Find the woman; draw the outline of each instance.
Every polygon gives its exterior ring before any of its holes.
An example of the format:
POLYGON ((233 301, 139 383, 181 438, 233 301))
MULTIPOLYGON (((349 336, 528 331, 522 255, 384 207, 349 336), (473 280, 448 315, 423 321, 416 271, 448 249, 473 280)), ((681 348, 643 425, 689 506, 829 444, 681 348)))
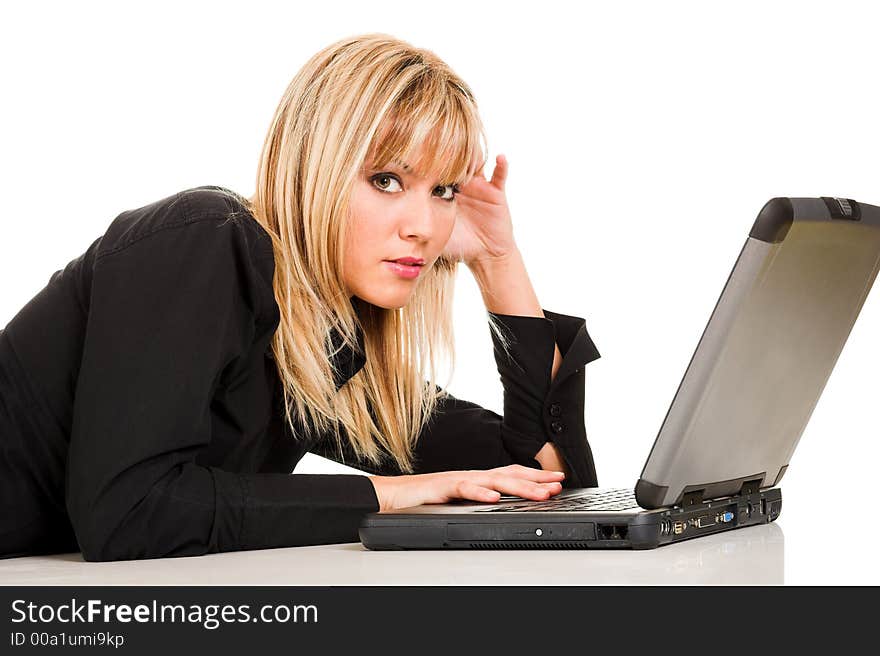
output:
POLYGON ((504 191, 508 163, 499 155, 490 181, 483 176, 482 129, 471 90, 436 55, 385 35, 370 34, 339 41, 316 54, 293 79, 276 111, 261 155, 255 195, 246 199, 216 185, 190 188, 116 217, 103 236, 63 269, 0 332, 0 554, 7 556, 80 550, 87 561, 183 556, 235 550, 357 541, 359 521, 367 512, 461 499, 491 503, 504 494, 544 500, 563 487, 596 486, 595 469, 584 431, 583 364, 599 357, 581 319, 541 310, 515 244, 504 191), (504 395, 504 416, 455 398, 435 383, 435 362, 452 351, 451 303, 457 263, 466 263, 483 290, 504 395), (365 470, 370 476, 289 474, 308 450, 365 470))

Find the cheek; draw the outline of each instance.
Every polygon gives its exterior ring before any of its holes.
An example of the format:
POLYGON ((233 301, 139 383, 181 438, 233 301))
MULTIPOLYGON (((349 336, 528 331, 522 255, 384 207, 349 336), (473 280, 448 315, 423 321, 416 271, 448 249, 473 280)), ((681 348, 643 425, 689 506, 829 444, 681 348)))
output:
POLYGON ((352 194, 350 206, 350 220, 348 228, 346 244, 346 263, 353 269, 363 266, 383 257, 381 250, 382 239, 387 226, 386 212, 378 200, 361 184, 356 186, 352 194))
POLYGON ((441 232, 443 239, 442 240, 444 244, 448 241, 451 236, 455 226, 457 213, 453 207, 446 215, 443 222, 443 229, 441 232))
POLYGON ((349 230, 354 236, 359 237, 370 232, 371 224, 378 213, 374 199, 369 194, 362 184, 356 184, 351 197, 350 206, 351 221, 349 230))

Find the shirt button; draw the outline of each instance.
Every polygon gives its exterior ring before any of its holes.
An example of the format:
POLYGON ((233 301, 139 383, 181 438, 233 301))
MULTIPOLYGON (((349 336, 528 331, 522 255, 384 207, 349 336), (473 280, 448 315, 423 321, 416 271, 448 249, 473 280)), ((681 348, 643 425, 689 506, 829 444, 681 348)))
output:
POLYGON ((549 410, 550 415, 554 417, 559 417, 562 412, 561 407, 559 403, 551 403, 549 410))
POLYGON ((564 424, 561 422, 557 421, 553 421, 550 426, 554 433, 561 433, 564 429, 564 424))

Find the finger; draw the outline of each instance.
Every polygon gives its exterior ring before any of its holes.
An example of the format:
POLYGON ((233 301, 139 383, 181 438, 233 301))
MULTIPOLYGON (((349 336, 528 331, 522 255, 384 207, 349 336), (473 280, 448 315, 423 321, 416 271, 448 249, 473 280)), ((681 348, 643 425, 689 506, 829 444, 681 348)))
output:
POLYGON ((508 172, 508 163, 506 158, 503 154, 496 157, 496 165, 493 172, 491 183, 500 190, 504 190, 508 172))
POLYGON ((462 481, 458 486, 458 494, 460 498, 477 501, 488 502, 495 502, 500 498, 501 494, 497 491, 477 484, 470 481, 462 481))
POLYGON ((545 500, 561 492, 562 488, 561 483, 555 482, 549 483, 533 483, 523 491, 515 494, 525 499, 534 500, 545 500))
POLYGON ((561 483, 555 482, 549 483, 542 483, 540 484, 548 490, 550 496, 554 496, 562 491, 562 487, 561 483))
POLYGON ((565 474, 559 471, 538 469, 516 464, 514 464, 498 469, 511 475, 535 482, 545 482, 560 481, 565 478, 565 474))
POLYGON ((543 483, 538 483, 507 476, 497 476, 491 477, 487 480, 478 478, 472 482, 482 486, 497 490, 503 493, 519 496, 526 499, 539 500, 547 499, 551 494, 551 489, 561 488, 561 483, 557 482, 543 483))

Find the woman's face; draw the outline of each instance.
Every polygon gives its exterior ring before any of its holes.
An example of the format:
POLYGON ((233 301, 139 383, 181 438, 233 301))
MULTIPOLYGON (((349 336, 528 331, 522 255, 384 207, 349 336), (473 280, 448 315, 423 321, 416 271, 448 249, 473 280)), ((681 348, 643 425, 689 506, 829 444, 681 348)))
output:
POLYGON ((406 162, 396 162, 377 170, 369 159, 355 180, 350 203, 352 220, 345 253, 343 277, 349 294, 380 307, 391 309, 405 306, 419 281, 439 257, 451 235, 455 223, 456 207, 453 185, 434 179, 416 177, 406 162), (401 258, 413 258, 423 264, 415 266, 391 263, 401 258))

